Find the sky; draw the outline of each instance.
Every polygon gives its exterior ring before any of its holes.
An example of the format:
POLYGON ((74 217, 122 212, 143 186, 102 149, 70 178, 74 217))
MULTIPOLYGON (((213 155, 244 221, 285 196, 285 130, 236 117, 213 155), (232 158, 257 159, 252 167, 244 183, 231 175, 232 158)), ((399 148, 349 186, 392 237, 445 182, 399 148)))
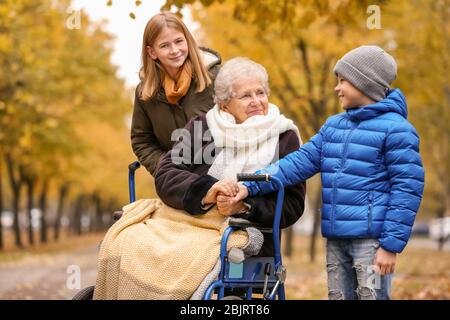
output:
MULTIPOLYGON (((78 10, 82 9, 89 16, 90 20, 97 21, 106 20, 105 31, 115 36, 114 47, 114 51, 112 57, 112 63, 118 66, 118 76, 125 79, 127 86, 134 87, 139 83, 138 73, 141 61, 140 57, 142 42, 142 38, 145 26, 150 18, 155 14, 159 12, 160 7, 164 4, 165 0, 143 0, 140 6, 136 8, 134 0, 113 0, 113 6, 106 6, 107 0, 73 0, 70 9, 74 10, 78 10), (136 17, 133 21, 129 16, 130 11, 134 13, 136 17)), ((183 10, 183 20, 187 26, 194 34, 198 26, 190 20, 189 11, 183 10)), ((80 27, 83 28, 83 15, 81 15, 80 27)))

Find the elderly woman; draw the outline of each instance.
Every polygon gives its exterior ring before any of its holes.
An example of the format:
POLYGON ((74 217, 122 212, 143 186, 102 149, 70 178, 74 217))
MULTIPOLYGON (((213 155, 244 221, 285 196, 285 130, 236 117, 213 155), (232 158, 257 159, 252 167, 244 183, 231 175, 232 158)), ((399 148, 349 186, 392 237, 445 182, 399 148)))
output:
MULTIPOLYGON (((268 102, 269 91, 268 76, 264 67, 246 58, 233 58, 223 65, 215 81, 215 106, 208 112, 191 120, 182 132, 176 132, 172 136, 178 135, 180 139, 171 151, 162 158, 155 172, 155 181, 157 193, 162 201, 173 208, 182 209, 193 215, 204 214, 215 205, 221 215, 238 217, 269 226, 273 223, 276 193, 252 197, 231 205, 227 198, 237 194, 236 173, 245 172, 253 172, 300 148, 300 138, 298 130, 292 121, 281 115, 278 107, 268 102)), ((304 211, 305 184, 301 183, 296 185, 286 188, 280 227, 285 228, 295 223, 304 211)), ((273 245, 269 237, 265 242, 259 256, 271 256, 273 251, 273 245)))

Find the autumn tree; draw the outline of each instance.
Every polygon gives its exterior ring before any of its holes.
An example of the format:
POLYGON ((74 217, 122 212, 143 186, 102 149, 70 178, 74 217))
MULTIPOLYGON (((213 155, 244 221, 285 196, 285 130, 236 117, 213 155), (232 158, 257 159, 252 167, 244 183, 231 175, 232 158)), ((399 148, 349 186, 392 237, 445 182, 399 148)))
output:
MULTIPOLYGON (((124 118, 131 104, 131 95, 116 74, 116 67, 111 64, 111 36, 102 31, 101 24, 93 24, 82 12, 83 24, 79 29, 67 29, 65 22, 68 17, 66 10, 71 1, 53 1, 22 0, 1 2, 0 7, 0 124, 0 156, 5 159, 9 182, 12 192, 11 200, 14 217, 15 244, 23 247, 19 223, 19 209, 23 186, 27 185, 29 221, 31 208, 36 206, 40 207, 40 242, 47 241, 48 222, 46 213, 50 199, 49 192, 59 189, 59 207, 64 208, 63 200, 68 198, 68 186, 81 193, 92 193, 96 190, 102 190, 102 194, 97 195, 106 199, 117 197, 124 199, 125 190, 119 188, 119 178, 104 181, 98 171, 113 170, 115 165, 119 160, 124 161, 120 164, 125 170, 130 149, 124 118), (117 140, 108 140, 108 137, 117 137, 117 140), (96 153, 103 154, 100 160, 96 153), (92 162, 100 163, 93 167, 92 162)), ((63 214, 60 208, 54 225, 59 229, 59 222, 63 214)), ((28 242, 34 242, 30 220, 29 222, 28 242)), ((3 176, 0 170, 0 180, 4 180, 3 176)))

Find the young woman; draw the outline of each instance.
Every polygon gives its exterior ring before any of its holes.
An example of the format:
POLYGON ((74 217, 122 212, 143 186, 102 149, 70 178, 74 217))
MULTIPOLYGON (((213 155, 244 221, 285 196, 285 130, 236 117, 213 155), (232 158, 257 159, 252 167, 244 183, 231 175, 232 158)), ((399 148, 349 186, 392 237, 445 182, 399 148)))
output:
POLYGON ((209 49, 198 47, 193 37, 185 25, 175 14, 168 12, 163 12, 152 17, 147 24, 144 32, 142 50, 142 67, 140 71, 141 82, 136 89, 131 131, 131 139, 133 151, 143 166, 153 175, 161 157, 172 148, 174 142, 171 138, 173 131, 179 128, 183 128, 191 118, 207 112, 213 107, 213 81, 219 70, 221 61, 219 54, 209 49))

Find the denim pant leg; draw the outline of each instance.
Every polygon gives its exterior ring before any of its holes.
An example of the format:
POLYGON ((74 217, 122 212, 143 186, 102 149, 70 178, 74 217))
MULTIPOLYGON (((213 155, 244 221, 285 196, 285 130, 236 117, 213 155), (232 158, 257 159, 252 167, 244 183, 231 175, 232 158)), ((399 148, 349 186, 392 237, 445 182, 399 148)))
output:
POLYGON ((375 239, 351 239, 351 253, 353 260, 353 266, 355 273, 356 271, 357 285, 356 291, 359 300, 389 300, 391 296, 391 291, 392 273, 385 276, 381 276, 375 273, 373 261, 377 250, 379 247, 379 242, 375 239))
POLYGON ((327 239, 326 246, 327 271, 328 275, 328 296, 330 300, 356 300, 357 298, 355 291, 356 285, 356 278, 354 274, 354 270, 352 268, 352 258, 349 251, 350 248, 348 240, 342 239, 327 239))

